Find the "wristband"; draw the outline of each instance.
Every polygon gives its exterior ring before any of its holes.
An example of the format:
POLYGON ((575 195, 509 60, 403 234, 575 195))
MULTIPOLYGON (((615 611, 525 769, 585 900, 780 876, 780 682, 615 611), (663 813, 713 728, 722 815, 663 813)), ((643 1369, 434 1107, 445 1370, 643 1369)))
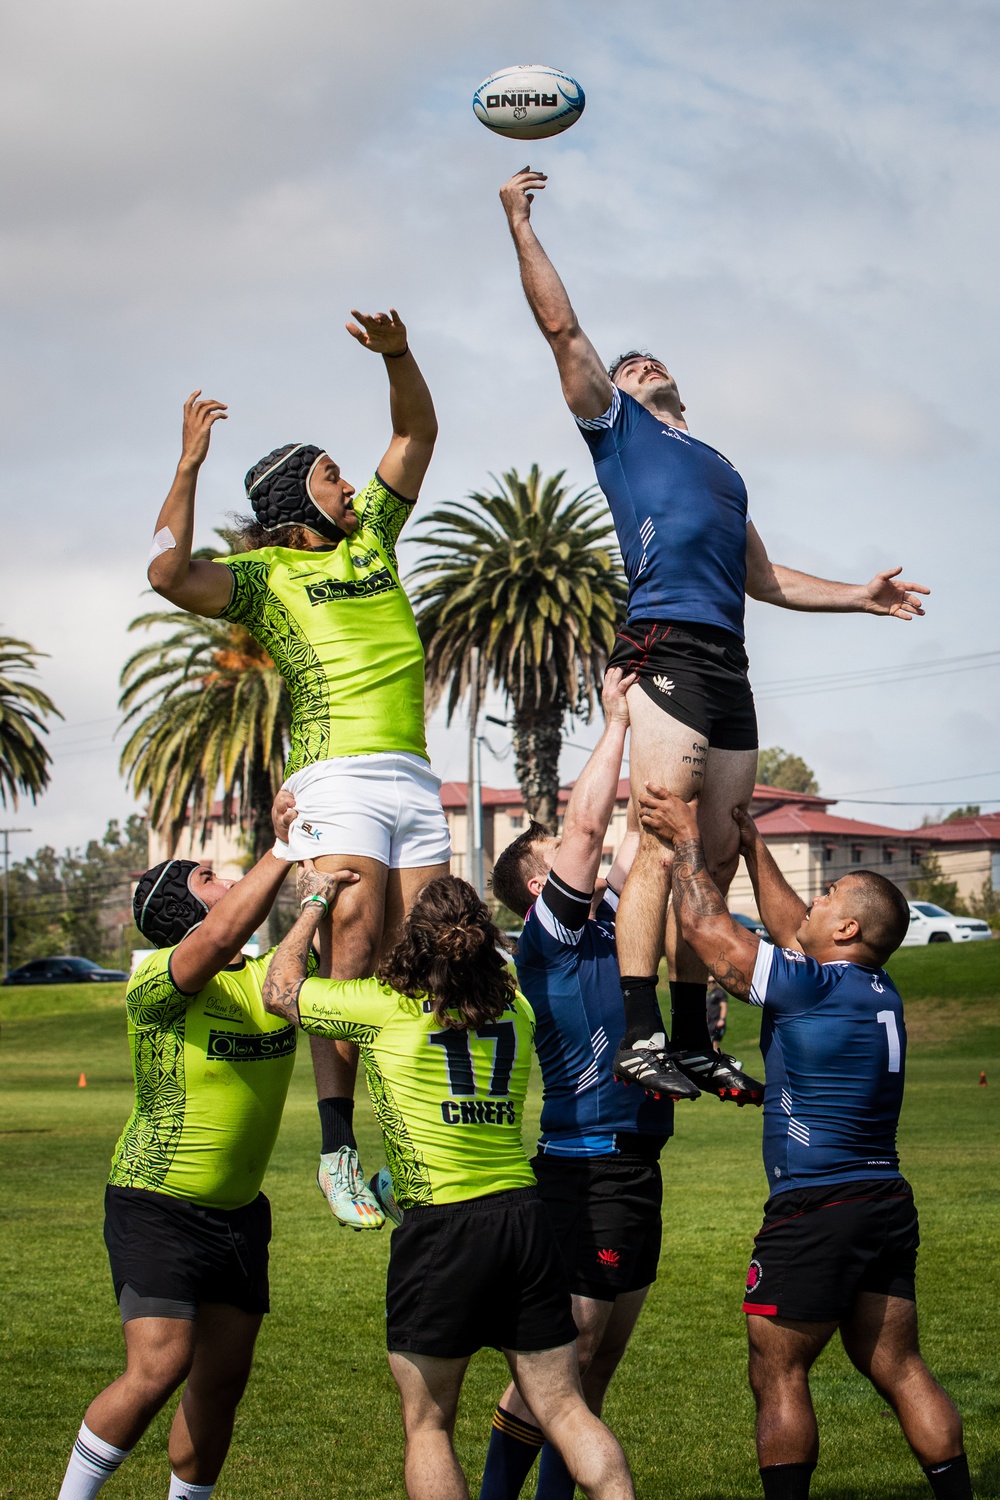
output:
POLYGON ((316 892, 300 901, 300 907, 304 907, 309 904, 318 904, 322 906, 326 915, 329 911, 329 904, 327 900, 316 892))
POLYGON ((394 353, 383 352, 383 357, 391 359, 396 358, 400 358, 404 356, 409 352, 408 343, 407 343, 402 351, 394 353))
POLYGON ((271 851, 272 855, 277 859, 292 862, 292 857, 288 843, 276 838, 275 843, 271 851))

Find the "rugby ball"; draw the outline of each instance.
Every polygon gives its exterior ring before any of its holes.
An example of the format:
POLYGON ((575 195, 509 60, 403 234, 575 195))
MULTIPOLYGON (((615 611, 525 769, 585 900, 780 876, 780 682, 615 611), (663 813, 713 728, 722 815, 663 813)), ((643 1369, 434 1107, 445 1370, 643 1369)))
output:
POLYGON ((585 106, 584 91, 578 82, 558 69, 536 64, 505 68, 487 78, 478 88, 473 97, 473 109, 478 119, 492 132, 518 140, 532 140, 554 136, 569 128, 581 115, 585 106))

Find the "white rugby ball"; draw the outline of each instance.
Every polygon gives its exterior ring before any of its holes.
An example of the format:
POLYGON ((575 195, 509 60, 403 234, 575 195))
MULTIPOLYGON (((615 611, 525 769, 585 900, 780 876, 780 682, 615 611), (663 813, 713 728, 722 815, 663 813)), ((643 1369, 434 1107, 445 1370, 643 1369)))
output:
POLYGON ((584 91, 578 82, 558 69, 536 64, 508 67, 490 76, 477 89, 473 97, 473 107, 478 119, 488 128, 498 134, 520 140, 540 139, 556 135, 570 127, 581 115, 585 106, 584 91))

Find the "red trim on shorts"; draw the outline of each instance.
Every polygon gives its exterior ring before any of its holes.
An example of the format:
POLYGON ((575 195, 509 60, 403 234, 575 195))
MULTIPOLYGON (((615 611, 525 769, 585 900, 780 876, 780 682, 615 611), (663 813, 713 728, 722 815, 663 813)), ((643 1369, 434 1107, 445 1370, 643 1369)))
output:
MULTIPOLYGON (((625 640, 631 645, 642 652, 641 656, 630 658, 628 665, 629 673, 635 672, 645 664, 652 646, 656 643, 660 627, 654 623, 651 630, 647 632, 641 643, 627 633, 625 627, 617 632, 617 637, 625 640)), ((666 626, 663 633, 664 640, 670 632, 673 626, 666 626)))
POLYGON ((804 1216, 809 1213, 852 1203, 883 1201, 897 1201, 911 1199, 913 1193, 907 1193, 882 1197, 865 1196, 840 1200, 821 1205, 817 1208, 803 1210, 794 1215, 762 1225, 759 1234, 766 1232, 770 1229, 804 1216))
POLYGON ((752 1314, 764 1316, 778 1316, 778 1309, 776 1305, 771 1305, 755 1304, 745 1301, 742 1305, 742 1311, 747 1314, 752 1314))

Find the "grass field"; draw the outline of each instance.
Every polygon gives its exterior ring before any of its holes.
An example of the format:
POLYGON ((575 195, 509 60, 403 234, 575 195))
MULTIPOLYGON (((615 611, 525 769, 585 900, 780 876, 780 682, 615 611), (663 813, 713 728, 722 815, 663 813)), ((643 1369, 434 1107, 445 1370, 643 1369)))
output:
MULTIPOLYGON (((0 1438, 0 1497, 54 1497, 81 1415, 93 1394, 121 1371, 122 1340, 101 1235, 101 1203, 109 1156, 132 1102, 120 986, 0 990, 0 1152, 2 1159, 0 1282, 4 1368, 0 1438)), ((274 1206, 272 1303, 228 1463, 216 1492, 221 1500, 256 1500, 264 1496, 400 1497, 402 1447, 396 1402, 383 1351, 383 1290, 389 1235, 355 1235, 335 1227, 312 1181, 319 1136, 307 1050, 302 1047, 280 1139, 264 1186, 274 1206)), ((925 1354, 962 1409, 978 1495, 1000 1498, 1000 944, 905 950, 890 965, 906 1002, 911 1045, 900 1143, 904 1169, 915 1187, 923 1235, 918 1284, 925 1354)), ((653 1500, 725 1500, 758 1495, 740 1308, 743 1276, 764 1196, 759 1114, 704 1099, 678 1109, 678 1133, 665 1152, 664 1248, 659 1278, 608 1401, 607 1416, 629 1451, 640 1496, 653 1500)), ((813 1386, 824 1444, 812 1494, 850 1500, 912 1500, 931 1494, 882 1402, 832 1345, 816 1367, 813 1386)), ((500 1356, 484 1351, 470 1369, 459 1420, 458 1447, 475 1495, 493 1407, 507 1377, 500 1356)), ((166 1496, 166 1413, 103 1493, 113 1500, 166 1496)), ((758 1014, 734 1003, 728 1045, 754 1071, 758 1014)), ((364 1161, 370 1170, 382 1159, 366 1100, 358 1109, 364 1161)))

